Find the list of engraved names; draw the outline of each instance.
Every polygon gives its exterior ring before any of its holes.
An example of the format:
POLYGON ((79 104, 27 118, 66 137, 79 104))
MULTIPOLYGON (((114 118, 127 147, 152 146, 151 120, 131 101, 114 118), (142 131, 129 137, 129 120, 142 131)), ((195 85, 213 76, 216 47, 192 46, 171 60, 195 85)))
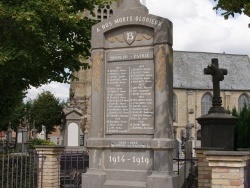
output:
POLYGON ((153 62, 149 60, 143 60, 145 61, 121 62, 113 62, 107 64, 107 82, 106 89, 107 87, 106 102, 106 134, 127 134, 131 133, 140 134, 153 134, 154 108, 154 69, 153 62))

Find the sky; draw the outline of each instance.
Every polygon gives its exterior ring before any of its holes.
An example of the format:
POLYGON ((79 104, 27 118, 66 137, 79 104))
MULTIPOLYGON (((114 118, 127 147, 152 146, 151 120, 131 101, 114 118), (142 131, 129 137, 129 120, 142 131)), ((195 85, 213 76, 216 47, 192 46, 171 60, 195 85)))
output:
MULTIPOLYGON (((214 5, 214 0, 146 0, 146 5, 149 10, 149 13, 152 14, 169 19, 173 24, 173 49, 177 51, 187 51, 208 52, 232 54, 247 54, 250 58, 250 28, 247 27, 250 22, 250 18, 243 15, 237 15, 233 18, 227 20, 213 9, 214 5)), ((28 90, 27 99, 33 99, 37 97, 37 95, 43 91, 50 91, 58 98, 66 101, 69 97, 69 84, 64 84, 53 82, 51 84, 45 85, 38 88, 33 87, 28 90)))

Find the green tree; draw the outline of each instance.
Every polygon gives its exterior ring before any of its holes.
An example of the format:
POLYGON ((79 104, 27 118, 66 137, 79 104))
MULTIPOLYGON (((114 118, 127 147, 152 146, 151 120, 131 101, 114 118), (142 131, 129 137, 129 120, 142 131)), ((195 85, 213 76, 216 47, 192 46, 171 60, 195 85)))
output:
POLYGON ((235 127, 235 134, 236 148, 250 148, 250 138, 249 140, 250 132, 250 106, 246 106, 239 112, 237 112, 235 108, 233 109, 232 114, 233 116, 238 117, 238 121, 235 127))
POLYGON ((28 117, 29 116, 27 112, 26 114, 25 111, 29 112, 32 106, 32 101, 26 101, 28 102, 19 101, 14 107, 10 109, 10 113, 5 116, 3 116, 0 122, 0 130, 7 130, 10 125, 14 131, 18 131, 17 130, 21 121, 22 123, 25 115, 28 117))
POLYGON ((242 13, 248 16, 250 16, 250 0, 213 0, 218 4, 213 8, 217 10, 221 10, 223 11, 222 14, 226 20, 229 16, 233 16, 233 18, 235 14, 242 14, 242 13))
POLYGON ((49 91, 45 91, 38 95, 38 97, 33 101, 33 105, 31 109, 31 116, 34 121, 35 121, 35 125, 36 129, 40 132, 43 124, 46 128, 46 133, 48 134, 54 131, 54 127, 55 125, 59 125, 61 124, 63 105, 64 103, 62 102, 57 98, 50 92, 49 91))
POLYGON ((85 58, 89 56, 91 26, 97 21, 83 16, 83 11, 89 11, 93 16, 93 10, 96 5, 104 4, 108 0, 16 0, 0 0, 0 91, 0 115, 7 114, 17 104, 16 99, 17 95, 23 97, 24 91, 32 85, 36 87, 52 81, 67 82, 71 76, 71 72, 77 71, 81 66, 86 68, 87 64, 81 63, 78 57, 85 58))

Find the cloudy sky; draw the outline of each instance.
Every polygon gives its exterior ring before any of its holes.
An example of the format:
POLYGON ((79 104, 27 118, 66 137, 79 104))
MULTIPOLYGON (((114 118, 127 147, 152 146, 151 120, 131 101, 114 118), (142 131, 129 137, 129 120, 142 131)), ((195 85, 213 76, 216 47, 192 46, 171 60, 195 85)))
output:
MULTIPOLYGON (((174 42, 173 49, 180 51, 194 51, 209 52, 235 54, 246 54, 250 56, 250 28, 247 27, 250 22, 250 18, 243 15, 238 15, 234 18, 226 20, 218 14, 213 9, 214 4, 213 0, 146 0, 146 5, 150 13, 162 17, 167 18, 173 22, 174 30, 174 42)), ((60 84, 54 82, 48 85, 45 85, 39 88, 31 88, 28 92, 27 98, 33 99, 36 98, 37 94, 43 91, 50 91, 55 94, 55 96, 65 101, 69 96, 69 84, 60 84)))

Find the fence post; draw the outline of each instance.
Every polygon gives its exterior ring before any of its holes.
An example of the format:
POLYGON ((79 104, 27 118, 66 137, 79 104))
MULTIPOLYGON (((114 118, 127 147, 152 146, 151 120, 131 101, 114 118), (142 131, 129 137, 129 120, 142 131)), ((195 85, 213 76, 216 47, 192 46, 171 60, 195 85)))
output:
POLYGON ((38 155, 38 183, 38 188, 59 188, 60 186, 60 153, 63 152, 65 147, 59 146, 35 146, 36 151, 38 155))

